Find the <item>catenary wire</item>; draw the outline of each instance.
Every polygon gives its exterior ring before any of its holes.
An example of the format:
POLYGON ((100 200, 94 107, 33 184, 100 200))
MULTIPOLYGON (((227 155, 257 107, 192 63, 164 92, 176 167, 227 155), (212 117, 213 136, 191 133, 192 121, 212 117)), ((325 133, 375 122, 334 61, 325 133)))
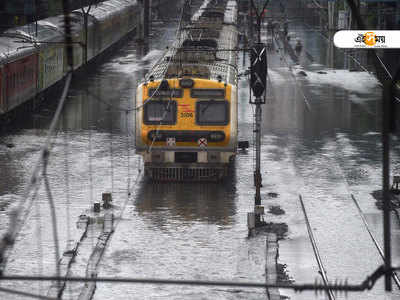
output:
MULTIPOLYGON (((381 247, 373 235, 366 220, 365 216, 361 208, 358 203, 353 194, 351 194, 351 197, 353 201, 356 206, 360 216, 364 224, 366 229, 370 236, 380 255, 383 260, 385 260, 384 253, 381 247)), ((391 275, 397 286, 400 290, 400 280, 397 274, 393 271, 391 275)))
POLYGON ((36 299, 51 300, 59 300, 56 298, 50 297, 42 295, 35 294, 27 292, 16 290, 0 287, 0 293, 3 292, 3 293, 12 294, 25 297, 36 299))
MULTIPOLYGON (((343 49, 342 48, 338 48, 339 50, 343 52, 343 54, 349 57, 362 69, 366 72, 369 73, 371 73, 368 69, 361 64, 356 58, 349 54, 343 49)), ((378 55, 376 55, 377 60, 378 60, 385 72, 389 77, 391 79, 393 79, 393 76, 387 68, 387 67, 378 55)), ((332 41, 326 36, 320 32, 321 31, 316 30, 320 36, 321 35, 327 42, 331 43, 332 41)), ((394 96, 394 99, 398 102, 400 102, 400 98, 396 96, 394 96)), ((312 29, 313 29, 311 26, 306 23, 304 23, 306 26, 312 29)), ((397 85, 396 83, 397 87, 399 87, 398 83, 397 85)))
POLYGON ((45 153, 45 157, 44 159, 42 172, 44 181, 45 188, 47 195, 47 199, 49 203, 50 208, 52 225, 53 233, 53 239, 54 245, 55 259, 56 271, 57 277, 60 277, 60 257, 59 242, 58 235, 57 220, 54 202, 51 191, 50 184, 47 173, 48 161, 50 153, 51 152, 47 151, 45 153))
POLYGON ((8 260, 7 253, 8 249, 13 245, 25 221, 21 217, 23 209, 31 191, 41 182, 40 172, 47 152, 49 151, 53 135, 61 113, 72 78, 72 73, 68 73, 62 94, 47 134, 45 142, 40 151, 39 158, 34 167, 28 185, 24 190, 19 202, 17 208, 12 211, 11 216, 14 219, 11 223, 15 225, 9 227, 6 233, 2 238, 0 242, 0 274, 5 268, 8 260))

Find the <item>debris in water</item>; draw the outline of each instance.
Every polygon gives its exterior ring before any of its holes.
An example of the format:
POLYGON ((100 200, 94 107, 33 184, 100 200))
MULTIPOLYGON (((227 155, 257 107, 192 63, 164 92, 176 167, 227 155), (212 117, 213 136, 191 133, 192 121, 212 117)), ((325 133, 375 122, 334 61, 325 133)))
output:
POLYGON ((297 74, 299 75, 306 76, 308 75, 303 71, 299 71, 297 74))
POLYGON ((272 192, 270 192, 266 195, 271 198, 274 198, 278 197, 278 193, 272 192))
POLYGON ((276 223, 270 222, 264 224, 260 227, 256 227, 257 231, 260 232, 265 231, 263 232, 275 233, 277 236, 278 240, 283 239, 284 239, 286 234, 288 231, 288 225, 285 223, 276 223))
POLYGON ((277 283, 280 284, 290 284, 294 283, 295 280, 288 275, 287 269, 287 265, 285 264, 277 263, 276 267, 277 271, 277 283))
POLYGON ((285 211, 279 206, 270 206, 268 212, 274 215, 280 215, 285 214, 285 211))
MULTIPOLYGON (((375 190, 377 191, 373 191, 371 194, 376 201, 375 203, 378 209, 383 209, 383 194, 382 190, 375 190)), ((390 190, 389 195, 389 196, 391 203, 391 208, 393 209, 400 208, 400 197, 392 190, 390 190)))

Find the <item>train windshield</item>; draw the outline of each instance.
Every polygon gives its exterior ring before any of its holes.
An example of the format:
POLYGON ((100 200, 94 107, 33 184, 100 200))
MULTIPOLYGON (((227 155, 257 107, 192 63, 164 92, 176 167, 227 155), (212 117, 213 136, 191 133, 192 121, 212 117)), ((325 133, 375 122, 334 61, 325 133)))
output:
POLYGON ((150 100, 145 104, 144 109, 144 124, 176 124, 176 113, 177 109, 176 106, 176 101, 160 101, 150 100))
POLYGON ((201 101, 197 102, 196 107, 196 120, 198 124, 203 125, 224 125, 228 124, 229 120, 229 105, 227 101, 222 101, 210 100, 208 101, 201 101))

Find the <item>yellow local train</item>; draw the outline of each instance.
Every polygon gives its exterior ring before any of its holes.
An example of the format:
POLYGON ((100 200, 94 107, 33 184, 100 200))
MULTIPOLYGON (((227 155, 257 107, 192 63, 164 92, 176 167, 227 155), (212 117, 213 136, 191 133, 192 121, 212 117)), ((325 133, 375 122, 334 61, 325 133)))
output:
POLYGON ((136 151, 143 156, 146 176, 157 181, 184 181, 219 180, 227 175, 229 165, 235 156, 237 149, 238 121, 237 60, 237 51, 238 35, 236 26, 237 14, 237 1, 205 1, 199 12, 179 30, 176 44, 157 62, 137 89, 136 100, 136 151))

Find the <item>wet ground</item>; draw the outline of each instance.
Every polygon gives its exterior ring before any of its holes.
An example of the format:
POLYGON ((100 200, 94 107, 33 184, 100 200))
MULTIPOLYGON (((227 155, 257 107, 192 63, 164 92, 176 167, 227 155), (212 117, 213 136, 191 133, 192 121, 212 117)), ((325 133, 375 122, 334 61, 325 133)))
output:
MULTIPOLYGON (((73 83, 52 148, 48 170, 52 195, 56 204, 60 249, 80 238, 81 231, 75 226, 79 215, 86 213, 93 203, 100 200, 102 192, 109 191, 113 193, 116 228, 99 268, 99 276, 250 281, 265 282, 265 236, 261 234, 254 238, 247 239, 247 213, 253 209, 254 194, 253 181, 254 152, 253 143, 253 108, 248 103, 248 88, 246 80, 240 80, 239 126, 241 139, 251 140, 251 147, 247 153, 238 153, 233 174, 224 184, 153 184, 143 180, 141 159, 134 153, 134 97, 136 84, 173 38, 176 24, 157 24, 149 52, 144 54, 134 41, 130 41, 89 74, 78 78, 73 83)), ((308 54, 300 53, 300 64, 296 65, 277 43, 276 50, 269 53, 269 82, 267 103, 263 106, 262 171, 263 178, 262 203, 267 208, 279 205, 285 214, 267 213, 265 221, 288 224, 287 237, 279 242, 279 262, 285 265, 288 276, 297 283, 310 283, 319 278, 317 265, 310 245, 298 195, 302 195, 329 279, 348 279, 350 283, 360 283, 382 263, 350 197, 355 194, 378 241, 382 244, 382 219, 371 193, 381 186, 380 105, 381 89, 373 76, 365 72, 351 72, 345 69, 343 53, 330 47, 322 37, 299 22, 288 29, 293 38, 301 37, 308 54)), ((52 112, 50 108, 38 112, 12 133, 1 136, 0 149, 0 226, 2 233, 8 224, 7 216, 26 186, 44 140, 52 112)), ((29 217, 9 260, 7 272, 11 274, 54 274, 54 243, 52 236, 48 197, 42 185, 30 210, 29 217)), ((221 288, 115 284, 98 284, 94 299, 266 299, 265 290, 256 289, 221 288)), ((92 226, 86 239, 82 242, 72 275, 84 275, 88 258, 95 245, 100 226, 92 226)), ((346 299, 397 299, 400 293, 385 294, 382 279, 372 291, 348 295, 346 299)), ((394 218, 392 236, 394 265, 400 264, 400 238, 399 223, 394 218)), ((1 285, 46 294, 47 283, 22 283, 14 282, 1 285)), ((325 295, 316 295, 312 292, 298 294, 283 289, 280 293, 294 299, 325 299, 325 295)), ((400 151, 396 138, 393 147, 392 165, 394 175, 400 171, 400 151)), ((67 286, 64 299, 76 299, 82 285, 72 284, 67 286)), ((20 299, 8 295, 1 299, 20 299)))

